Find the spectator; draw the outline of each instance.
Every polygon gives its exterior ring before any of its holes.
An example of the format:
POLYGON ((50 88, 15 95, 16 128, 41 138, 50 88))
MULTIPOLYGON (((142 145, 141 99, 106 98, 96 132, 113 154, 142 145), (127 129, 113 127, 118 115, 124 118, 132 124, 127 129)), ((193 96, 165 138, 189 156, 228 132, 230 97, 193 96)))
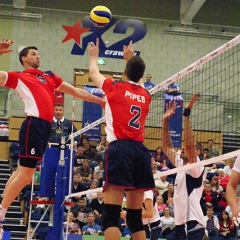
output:
POLYGON ((80 173, 81 180, 80 178, 81 183, 84 183, 91 184, 92 180, 92 169, 89 165, 89 160, 87 159, 83 159, 83 165, 78 168, 80 169, 76 170, 80 173))
POLYGON ((98 146, 96 146, 96 151, 99 152, 105 151, 108 146, 107 142, 105 137, 101 137, 100 142, 98 146))
MULTIPOLYGON (((151 161, 151 166, 153 175, 159 172, 157 169, 157 164, 152 156, 151 161)), ((154 177, 154 180, 158 178, 156 177, 154 177)))
POLYGON ((87 156, 84 155, 84 150, 82 146, 78 146, 77 148, 77 152, 74 159, 74 169, 77 170, 81 165, 82 167, 83 161, 83 159, 87 159, 87 156))
POLYGON ((219 194, 220 196, 220 194, 223 190, 222 186, 220 184, 217 176, 213 176, 211 180, 211 187, 212 191, 216 192, 218 196, 219 194))
POLYGON ((168 200, 169 198, 173 198, 174 190, 174 184, 173 183, 169 183, 168 186, 168 191, 165 191, 162 195, 164 202, 164 203, 168 205, 168 200))
POLYGON ((146 82, 144 82, 144 87, 149 90, 155 86, 151 81, 152 77, 151 74, 147 74, 146 77, 146 82))
POLYGON ((91 147, 89 142, 86 142, 83 144, 84 152, 83 154, 89 159, 92 160, 94 158, 95 154, 95 152, 91 150, 91 147))
POLYGON ((223 239, 228 239, 226 240, 234 239, 236 234, 235 230, 235 226, 233 221, 231 220, 227 211, 222 211, 221 221, 220 219, 219 223, 220 227, 219 234, 223 239))
POLYGON ((156 199, 155 207, 156 207, 158 211, 160 216, 163 216, 164 214, 164 213, 163 209, 168 206, 165 204, 164 204, 162 195, 158 195, 156 199))
POLYGON ((201 206, 204 214, 206 214, 206 208, 209 207, 214 207, 214 208, 217 212, 221 212, 223 210, 222 205, 220 208, 218 205, 218 196, 216 192, 212 191, 211 186, 212 185, 208 182, 205 182, 203 193, 200 202, 201 206))
MULTIPOLYGON (((84 186, 79 182, 79 179, 77 174, 74 174, 73 178, 73 182, 72 193, 77 193, 85 190, 84 186)), ((82 196, 80 195, 78 196, 72 197, 72 201, 75 203, 79 202, 78 201, 82 196)))
POLYGON ((151 156, 154 158, 158 168, 159 170, 163 169, 161 170, 166 170, 169 168, 166 165, 167 157, 162 150, 162 148, 160 145, 156 150, 154 154, 151 156))
MULTIPOLYGON (((87 193, 86 195, 87 201, 87 205, 89 206, 92 200, 96 198, 97 198, 97 192, 90 192, 92 193, 87 193)), ((98 180, 97 179, 93 179, 92 183, 91 184, 90 189, 94 189, 98 188, 99 184, 98 180)))
POLYGON ((83 134, 80 136, 80 140, 77 145, 78 146, 82 146, 83 148, 84 143, 91 141, 90 140, 88 136, 88 135, 83 134))
POLYGON ((170 211, 169 207, 165 207, 164 210, 164 216, 160 217, 160 219, 162 223, 162 235, 165 239, 167 235, 172 233, 174 229, 175 225, 175 221, 173 217, 170 216, 170 211))
POLYGON ((66 233, 67 227, 68 224, 68 234, 81 234, 81 230, 78 224, 74 222, 73 221, 74 216, 73 212, 70 212, 66 217, 66 219, 67 221, 63 223, 64 227, 63 225, 64 233, 66 233))
POLYGON ((105 234, 101 231, 101 227, 95 223, 95 216, 94 212, 89 212, 87 216, 87 224, 82 227, 83 236, 84 235, 103 235, 105 234))
POLYGON ((103 164, 103 160, 100 160, 98 165, 99 166, 95 167, 93 175, 93 179, 97 179, 99 182, 99 186, 102 186, 103 182, 103 179, 102 181, 104 171, 103 164))
POLYGON ((223 206, 223 207, 225 210, 228 205, 228 203, 226 199, 226 193, 224 190, 220 195, 220 200, 218 204, 222 206, 223 206))
POLYGON ((230 176, 226 176, 225 173, 224 169, 218 169, 218 175, 219 173, 218 180, 219 178, 219 183, 223 188, 225 191, 230 178, 230 176))
MULTIPOLYGON (((65 136, 65 141, 67 141, 69 137, 69 136, 72 132, 72 128, 73 126, 73 132, 76 132, 77 130, 75 126, 74 125, 72 126, 72 121, 65 118, 64 117, 64 108, 63 104, 57 103, 54 106, 54 115, 53 120, 51 126, 51 133, 49 141, 51 143, 60 143, 61 141, 61 137, 65 136)), ((80 139, 80 137, 78 136, 74 138, 74 149, 77 145, 77 143, 80 139)))
POLYGON ((161 195, 166 191, 168 190, 168 186, 169 182, 167 180, 166 182, 167 176, 166 174, 165 176, 161 176, 160 179, 158 178, 155 179, 155 184, 156 188, 159 192, 160 196, 161 195))
MULTIPOLYGON (((203 148, 203 152, 201 158, 199 159, 204 160, 206 160, 210 158, 209 155, 209 149, 207 148, 203 148)), ((205 167, 206 167, 206 166, 205 165, 205 167)))
POLYGON ((74 221, 77 222, 81 229, 82 229, 83 226, 86 225, 87 218, 87 214, 90 212, 93 212, 92 208, 88 207, 86 207, 86 202, 84 197, 81 197, 78 201, 78 208, 73 208, 72 211, 74 215, 74 221))
POLYGON ((180 90, 179 85, 177 83, 173 82, 172 83, 168 85, 164 88, 165 92, 165 93, 172 94, 172 95, 179 94, 180 90))
POLYGON ((34 228, 30 227, 29 232, 27 230, 26 235, 23 240, 28 240, 31 236, 31 239, 35 239, 36 238, 36 234, 35 233, 32 237, 33 231, 34 233, 34 228))
POLYGON ((102 223, 101 218, 104 206, 104 201, 103 194, 102 192, 98 192, 97 194, 97 198, 96 198, 91 201, 90 206, 94 211, 96 218, 96 223, 100 225, 101 227, 102 225, 102 223))
POLYGON ((214 211, 212 206, 207 206, 207 214, 204 216, 206 229, 209 237, 212 236, 217 237, 219 233, 219 221, 217 217, 213 215, 214 211))
POLYGON ((208 142, 209 156, 209 158, 216 157, 214 156, 219 156, 219 154, 220 156, 219 149, 214 146, 214 141, 211 139, 209 139, 208 142))
POLYGON ((226 165, 224 168, 224 169, 226 176, 231 176, 232 170, 235 162, 235 158, 231 158, 229 161, 229 165, 226 165))

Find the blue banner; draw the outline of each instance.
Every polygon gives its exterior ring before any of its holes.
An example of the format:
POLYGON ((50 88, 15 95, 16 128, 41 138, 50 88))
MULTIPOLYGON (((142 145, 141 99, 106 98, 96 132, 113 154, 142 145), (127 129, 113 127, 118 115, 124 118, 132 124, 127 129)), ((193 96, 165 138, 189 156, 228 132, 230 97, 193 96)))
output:
MULTIPOLYGON (((99 40, 99 57, 123 59, 123 46, 128 45, 131 40, 133 44, 142 40, 146 36, 147 32, 147 25, 142 21, 138 19, 121 19, 113 17, 108 25, 102 28, 95 27, 91 20, 89 14, 82 19, 77 20, 74 25, 70 26, 62 26, 67 33, 66 37, 62 40, 62 44, 63 43, 72 39, 75 41, 72 49, 71 54, 76 55, 84 55, 90 42, 95 42, 97 37, 99 40), (103 35, 107 32, 111 34, 111 35, 122 36, 120 40, 111 41, 111 45, 105 41, 103 35), (133 33, 128 34, 130 30, 133 33), (82 36, 85 32, 86 36, 82 36)), ((136 50, 134 55, 140 55, 140 51, 136 50)))
POLYGON ((182 119, 183 103, 183 99, 181 94, 177 95, 173 95, 166 93, 164 93, 165 104, 164 113, 166 110, 166 105, 169 101, 173 101, 177 103, 177 107, 174 115, 170 118, 169 123, 169 129, 171 138, 174 148, 181 148, 182 132, 182 119))
MULTIPOLYGON (((100 118, 102 117, 102 109, 100 105, 84 101, 83 106, 83 111, 82 128, 83 128, 94 122, 100 118)), ((101 130, 101 125, 98 125, 91 129, 86 132, 86 133, 89 137, 90 140, 94 141, 98 141, 100 140, 101 130)), ((94 95, 99 97, 103 97, 103 92, 102 90, 92 86, 85 86, 84 89, 85 90, 94 95)))

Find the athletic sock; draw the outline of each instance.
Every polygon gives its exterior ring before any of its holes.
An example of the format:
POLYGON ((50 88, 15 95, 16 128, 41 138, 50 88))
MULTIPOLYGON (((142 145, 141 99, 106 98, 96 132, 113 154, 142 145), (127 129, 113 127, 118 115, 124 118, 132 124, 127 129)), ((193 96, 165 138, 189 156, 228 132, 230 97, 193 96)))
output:
POLYGON ((3 208, 1 204, 0 206, 0 221, 4 221, 5 217, 5 216, 7 209, 3 208))

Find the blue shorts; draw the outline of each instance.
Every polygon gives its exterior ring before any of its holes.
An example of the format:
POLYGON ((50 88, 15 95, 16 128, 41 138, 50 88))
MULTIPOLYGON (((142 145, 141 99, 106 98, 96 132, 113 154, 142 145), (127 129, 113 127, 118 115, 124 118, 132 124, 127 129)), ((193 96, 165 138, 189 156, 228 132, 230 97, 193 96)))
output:
POLYGON ((205 226, 204 226, 200 224, 196 221, 190 221, 188 222, 187 223, 187 231, 188 239, 201 240, 204 238, 205 230, 205 226))
POLYGON ((104 177, 103 175, 104 183, 104 189, 110 185, 126 189, 142 189, 146 190, 151 189, 155 189, 155 187, 151 165, 151 160, 149 152, 147 148, 140 142, 128 140, 117 140, 110 143, 106 151, 104 163, 104 177))
POLYGON ((19 134, 19 138, 20 154, 19 153, 20 161, 20 165, 26 167, 34 168, 35 165, 35 168, 38 161, 38 160, 42 160, 44 152, 45 152, 47 146, 51 131, 51 123, 45 120, 39 118, 33 117, 27 117, 22 124, 19 134))

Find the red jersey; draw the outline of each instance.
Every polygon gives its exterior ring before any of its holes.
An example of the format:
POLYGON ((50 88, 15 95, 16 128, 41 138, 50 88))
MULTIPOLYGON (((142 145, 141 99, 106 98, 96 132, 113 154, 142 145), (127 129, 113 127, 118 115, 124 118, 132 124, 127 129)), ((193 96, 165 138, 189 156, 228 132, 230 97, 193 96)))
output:
POLYGON ((148 114, 151 101, 151 96, 149 92, 138 84, 131 81, 126 82, 124 81, 118 81, 108 78, 103 81, 102 88, 106 95, 106 104, 105 108, 106 118, 106 126, 107 140, 110 142, 116 140, 133 140, 143 142, 144 140, 144 129, 146 118, 148 114))
POLYGON ((18 94, 24 103, 25 107, 24 110, 27 116, 31 116, 43 119, 52 123, 54 104, 54 89, 56 89, 62 84, 63 80, 56 75, 49 71, 47 72, 43 72, 37 69, 29 69, 22 72, 8 72, 4 85, 6 87, 14 89, 18 94))

